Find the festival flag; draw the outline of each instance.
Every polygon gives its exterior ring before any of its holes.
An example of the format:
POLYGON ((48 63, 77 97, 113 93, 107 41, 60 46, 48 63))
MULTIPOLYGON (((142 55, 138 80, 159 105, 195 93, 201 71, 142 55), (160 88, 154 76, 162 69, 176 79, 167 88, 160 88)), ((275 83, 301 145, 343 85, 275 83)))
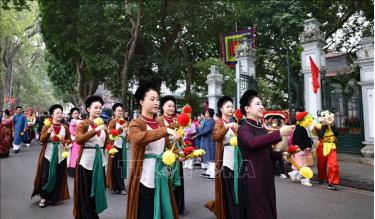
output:
POLYGON ((312 56, 309 56, 310 64, 310 66, 312 77, 313 92, 316 94, 318 89, 319 89, 320 86, 319 81, 319 73, 320 71, 311 57, 312 56))
POLYGON ((250 43, 253 49, 254 47, 255 49, 255 28, 250 28, 252 29, 247 29, 236 32, 234 32, 224 35, 222 35, 221 40, 221 52, 223 60, 223 62, 229 66, 230 67, 235 67, 236 62, 235 59, 235 50, 236 48, 240 43, 244 37, 248 37, 250 40, 249 44, 250 43))

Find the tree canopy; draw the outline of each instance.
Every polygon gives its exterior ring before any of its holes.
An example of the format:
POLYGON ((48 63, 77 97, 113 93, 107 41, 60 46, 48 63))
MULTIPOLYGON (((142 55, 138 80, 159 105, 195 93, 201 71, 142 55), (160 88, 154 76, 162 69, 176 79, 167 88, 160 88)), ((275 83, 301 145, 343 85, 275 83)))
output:
MULTIPOLYGON (((234 70, 228 68, 220 62, 220 34, 248 28, 256 28, 256 72, 260 91, 268 101, 285 108, 287 104, 288 95, 293 95, 294 105, 302 104, 300 87, 301 79, 300 71, 301 67, 300 55, 299 36, 303 29, 304 20, 311 17, 317 18, 320 22, 329 46, 325 48, 334 51, 346 51, 351 52, 356 51, 358 40, 362 37, 373 33, 373 1, 359 1, 288 0, 284 1, 204 1, 200 0, 190 1, 173 1, 169 0, 155 1, 57 1, 39 0, 42 35, 47 51, 45 58, 48 64, 48 74, 61 98, 78 105, 87 96, 94 93, 98 85, 104 83, 116 97, 124 96, 123 89, 124 66, 127 65, 127 86, 151 80, 159 86, 164 82, 172 91, 180 87, 185 88, 185 98, 187 102, 192 101, 198 95, 203 97, 207 88, 205 82, 210 63, 220 65, 221 72, 230 78, 225 84, 224 93, 234 96, 230 91, 233 85, 234 70), (288 94, 286 62, 288 57, 290 64, 292 91, 288 94), (134 42, 134 54, 127 64, 126 58, 129 54, 129 42, 134 42), (134 32, 136 26, 139 32, 134 32)), ((6 7, 10 6, 10 0, 2 0, 6 7)), ((19 5, 24 8, 22 1, 13 0, 19 5)))

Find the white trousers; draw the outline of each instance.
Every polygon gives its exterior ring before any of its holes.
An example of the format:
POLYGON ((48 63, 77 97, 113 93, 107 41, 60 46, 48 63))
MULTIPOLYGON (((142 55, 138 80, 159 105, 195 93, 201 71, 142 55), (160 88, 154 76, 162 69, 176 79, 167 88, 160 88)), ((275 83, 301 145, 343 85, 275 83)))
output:
POLYGON ((13 144, 13 151, 19 150, 20 149, 20 145, 17 145, 13 144))
POLYGON ((210 178, 215 178, 215 162, 208 162, 207 171, 206 169, 206 174, 209 175, 210 178))

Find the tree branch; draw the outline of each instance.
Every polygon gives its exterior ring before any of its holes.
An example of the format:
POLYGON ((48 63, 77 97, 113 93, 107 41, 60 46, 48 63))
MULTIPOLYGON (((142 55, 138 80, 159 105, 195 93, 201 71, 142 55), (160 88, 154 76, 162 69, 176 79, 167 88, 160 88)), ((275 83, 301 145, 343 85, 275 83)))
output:
POLYGON ((356 9, 354 8, 345 13, 333 26, 331 30, 327 31, 325 36, 325 40, 332 36, 338 29, 342 27, 347 20, 356 12, 356 9))

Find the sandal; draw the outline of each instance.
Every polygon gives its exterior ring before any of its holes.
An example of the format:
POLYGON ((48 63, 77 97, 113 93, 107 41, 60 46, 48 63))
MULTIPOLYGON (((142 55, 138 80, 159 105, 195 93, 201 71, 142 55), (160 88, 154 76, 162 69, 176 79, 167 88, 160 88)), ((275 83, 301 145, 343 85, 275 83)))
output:
POLYGON ((39 203, 39 207, 42 208, 46 207, 47 204, 45 199, 41 199, 39 203))

